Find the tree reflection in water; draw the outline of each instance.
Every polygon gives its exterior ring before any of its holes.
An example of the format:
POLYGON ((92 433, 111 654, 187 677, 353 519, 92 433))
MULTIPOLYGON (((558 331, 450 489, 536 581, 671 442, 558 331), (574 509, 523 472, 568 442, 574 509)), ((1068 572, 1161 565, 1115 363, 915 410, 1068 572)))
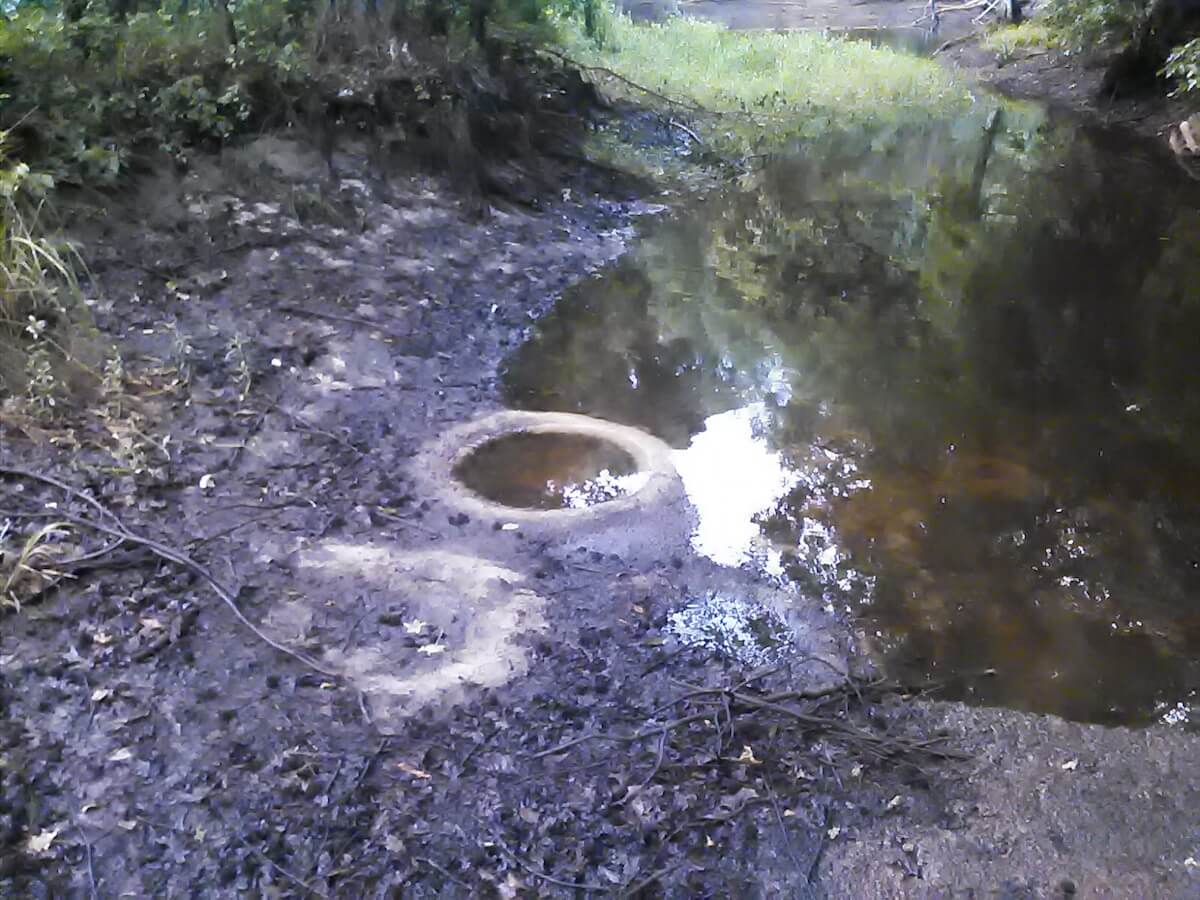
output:
POLYGON ((724 563, 750 562, 782 569, 804 594, 858 613, 889 664, 912 679, 944 680, 947 695, 1089 720, 1135 723, 1155 718, 1200 688, 1200 396, 1189 387, 1200 343, 1200 194, 1146 148, 1052 122, 1025 108, 985 109, 969 118, 870 136, 834 136, 771 161, 736 189, 658 224, 631 255, 566 297, 510 361, 506 386, 514 406, 584 412, 647 428, 680 449, 680 467, 693 485, 724 480, 742 467, 783 466, 756 510, 696 499, 704 518, 720 517, 739 545, 714 549, 711 527, 698 548, 724 563), (754 428, 719 454, 711 450, 733 409, 754 428))

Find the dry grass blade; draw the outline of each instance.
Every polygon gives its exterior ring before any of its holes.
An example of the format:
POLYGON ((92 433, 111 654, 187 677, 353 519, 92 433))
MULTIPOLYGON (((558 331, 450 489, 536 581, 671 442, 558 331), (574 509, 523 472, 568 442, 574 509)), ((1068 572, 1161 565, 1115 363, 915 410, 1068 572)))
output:
MULTIPOLYGON (((24 583, 34 579, 40 579, 48 583, 68 575, 51 567, 54 561, 53 541, 70 533, 69 522, 55 521, 38 529, 27 538, 10 566, 0 565, 0 579, 4 580, 0 592, 0 601, 20 611, 21 603, 16 589, 24 583)), ((4 558, 0 556, 0 564, 4 558)))

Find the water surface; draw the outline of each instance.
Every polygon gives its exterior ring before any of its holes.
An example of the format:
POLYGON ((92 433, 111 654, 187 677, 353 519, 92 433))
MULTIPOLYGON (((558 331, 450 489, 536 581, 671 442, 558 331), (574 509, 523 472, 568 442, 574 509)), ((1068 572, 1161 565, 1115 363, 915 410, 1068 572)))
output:
POLYGON ((568 295, 509 362, 505 384, 514 407, 586 413, 645 428, 669 442, 701 521, 694 546, 722 564, 755 566, 790 582, 805 595, 858 616, 890 669, 913 681, 937 681, 948 696, 1107 723, 1186 719, 1200 680, 1200 394, 1193 385, 1200 358, 1200 190, 1151 146, 1046 120, 1037 109, 981 105, 960 120, 816 140, 772 160, 736 187, 653 225, 633 253, 568 295))
POLYGON ((631 493, 645 480, 638 476, 633 458, 618 446, 590 436, 551 432, 520 432, 491 440, 472 452, 455 467, 454 476, 472 491, 498 503, 517 508, 549 510, 553 509, 584 508, 631 493))

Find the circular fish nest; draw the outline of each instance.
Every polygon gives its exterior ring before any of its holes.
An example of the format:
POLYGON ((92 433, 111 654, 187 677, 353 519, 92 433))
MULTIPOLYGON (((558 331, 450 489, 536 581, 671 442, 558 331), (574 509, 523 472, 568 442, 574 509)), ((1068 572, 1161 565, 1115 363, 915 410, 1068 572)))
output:
POLYGON ((622 514, 656 501, 679 489, 679 479, 670 458, 670 448, 662 441, 637 429, 577 414, 521 411, 507 411, 487 416, 449 430, 416 457, 414 475, 430 493, 440 496, 451 506, 472 517, 519 524, 538 522, 570 522, 622 514), (568 498, 559 508, 536 508, 534 504, 510 505, 487 497, 464 482, 463 474, 470 471, 473 456, 520 435, 561 436, 563 446, 594 446, 604 448, 611 457, 623 459, 621 489, 603 492, 603 496, 580 497, 585 488, 574 488, 578 503, 568 498))

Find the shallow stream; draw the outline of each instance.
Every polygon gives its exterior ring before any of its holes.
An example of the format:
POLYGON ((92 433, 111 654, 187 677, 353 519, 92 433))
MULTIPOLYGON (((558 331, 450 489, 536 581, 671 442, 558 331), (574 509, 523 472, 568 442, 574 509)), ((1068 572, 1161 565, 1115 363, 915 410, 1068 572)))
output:
POLYGON ((888 669, 912 681, 937 683, 943 696, 1113 723, 1187 720, 1200 683, 1200 395, 1200 188, 1155 148, 1050 119, 1038 108, 985 102, 955 122, 904 124, 872 133, 817 139, 771 159, 734 188, 649 223, 638 246, 614 266, 569 293, 508 362, 508 401, 518 408, 580 412, 646 428, 678 449, 674 459, 701 519, 694 548, 722 564, 753 566, 825 604, 858 616, 888 669))

